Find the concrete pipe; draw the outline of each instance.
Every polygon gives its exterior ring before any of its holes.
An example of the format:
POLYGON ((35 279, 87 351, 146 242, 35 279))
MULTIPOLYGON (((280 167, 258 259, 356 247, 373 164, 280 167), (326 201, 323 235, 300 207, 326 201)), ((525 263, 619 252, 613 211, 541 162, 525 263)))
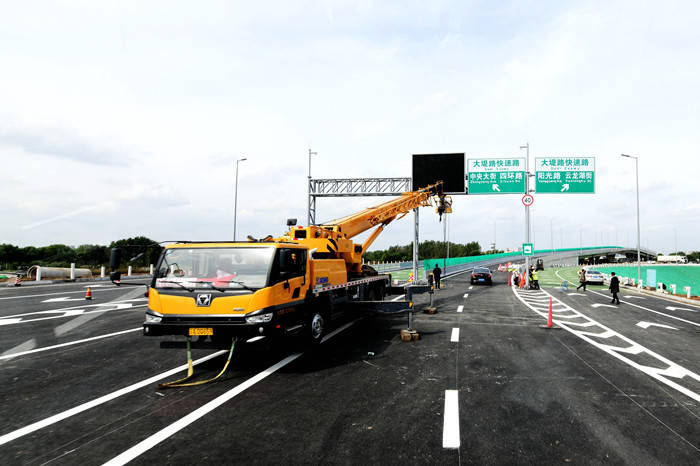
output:
MULTIPOLYGON (((32 280, 51 279, 70 279, 71 275, 71 268, 47 267, 35 265, 28 269, 27 274, 28 279, 32 280)), ((75 278, 92 278, 92 273, 89 269, 79 268, 74 268, 74 274, 75 278)))

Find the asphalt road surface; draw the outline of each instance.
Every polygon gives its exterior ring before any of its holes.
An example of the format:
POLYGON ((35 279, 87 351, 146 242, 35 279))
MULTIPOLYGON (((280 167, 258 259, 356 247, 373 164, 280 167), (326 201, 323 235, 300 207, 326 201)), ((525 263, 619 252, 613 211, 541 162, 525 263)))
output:
MULTIPOLYGON (((609 307, 609 294, 549 288, 540 292, 515 290, 505 285, 505 275, 496 273, 494 286, 470 285, 466 274, 446 279, 436 295, 437 315, 417 314, 414 327, 421 333, 420 341, 402 342, 398 332, 408 324, 405 316, 350 319, 317 350, 260 340, 238 353, 221 381, 197 387, 157 390, 157 383, 185 376, 185 351, 159 349, 159 339, 142 336, 140 329, 146 304, 141 287, 93 286, 94 300, 84 301, 85 283, 0 289, 0 456, 5 464, 202 464, 485 464, 522 463, 699 464, 700 454, 700 308, 653 297, 621 293, 622 305, 609 307), (551 297, 556 329, 543 329, 551 297)), ((194 351, 195 370, 211 377, 222 368, 225 352, 194 351)), ((416 300, 418 310, 426 305, 427 295, 416 300)))

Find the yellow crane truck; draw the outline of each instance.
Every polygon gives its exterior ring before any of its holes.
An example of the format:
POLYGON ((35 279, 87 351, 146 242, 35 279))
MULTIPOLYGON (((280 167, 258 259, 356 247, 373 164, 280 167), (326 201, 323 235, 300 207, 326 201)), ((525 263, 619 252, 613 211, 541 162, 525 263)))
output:
MULTIPOLYGON (((442 182, 406 193, 387 202, 321 225, 297 226, 294 218, 287 221, 289 229, 283 236, 275 238, 269 236, 260 240, 250 237, 244 242, 179 242, 165 246, 147 292, 148 304, 143 330, 146 336, 186 336, 188 351, 191 343, 206 343, 202 347, 232 347, 237 339, 290 334, 305 332, 312 343, 320 343, 333 320, 341 314, 348 303, 362 303, 365 307, 380 303, 391 288, 391 276, 380 274, 362 263, 362 256, 387 225, 417 207, 435 205, 439 215, 451 212, 451 199, 443 193, 442 182), (375 228, 362 244, 354 243, 351 238, 375 228)), ((119 251, 113 251, 111 262, 119 263, 119 251)), ((121 278, 118 271, 109 276, 117 284, 121 278)))

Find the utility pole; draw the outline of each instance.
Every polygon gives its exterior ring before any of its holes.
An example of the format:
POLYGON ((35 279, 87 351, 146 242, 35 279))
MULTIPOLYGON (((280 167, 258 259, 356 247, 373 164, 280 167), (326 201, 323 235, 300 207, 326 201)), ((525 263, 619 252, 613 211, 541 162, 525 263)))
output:
POLYGON ((239 162, 246 161, 247 158, 236 159, 235 187, 234 204, 234 220, 233 237, 234 243, 236 240, 236 233, 237 213, 237 199, 238 177, 238 173, 239 169, 238 168, 239 162))
POLYGON ((497 224, 494 220, 494 238, 493 242, 494 246, 494 254, 497 249, 497 245, 496 247, 497 241, 497 224))
POLYGON ((551 242, 552 254, 554 254, 555 246, 554 247, 553 230, 553 221, 550 217, 550 234, 551 242))
MULTIPOLYGON (((318 153, 313 151, 309 148, 308 153, 309 160, 308 163, 307 201, 307 220, 306 224, 308 227, 311 223, 311 218, 312 202, 315 204, 316 201, 312 201, 311 193, 311 155, 318 155, 318 153)), ((315 211, 315 205, 314 206, 315 211)))
MULTIPOLYGON (((526 193, 530 194, 529 183, 530 174, 529 169, 529 140, 525 146, 520 146, 520 149, 526 149, 526 189, 526 193)), ((530 210, 529 206, 525 206, 526 228, 526 243, 530 243, 530 210)), ((530 260, 530 256, 525 256, 526 278, 527 279, 529 272, 530 260)), ((534 251, 534 244, 533 249, 534 251)))
POLYGON ((621 156, 634 159, 635 161, 636 185, 636 193, 637 215, 637 266, 638 272, 637 283, 639 283, 641 279, 641 264, 640 241, 640 224, 639 201, 639 186, 638 163, 638 157, 624 154, 621 154, 621 156))

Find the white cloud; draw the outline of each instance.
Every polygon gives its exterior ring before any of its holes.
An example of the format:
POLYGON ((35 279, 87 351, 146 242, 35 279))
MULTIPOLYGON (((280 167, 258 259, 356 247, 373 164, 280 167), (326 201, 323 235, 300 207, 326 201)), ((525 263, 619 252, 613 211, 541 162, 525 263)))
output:
MULTIPOLYGON (((282 232, 286 217, 305 219, 308 148, 318 152, 311 165, 317 177, 409 176, 411 153, 461 151, 477 156, 525 155, 517 148, 529 140, 533 157, 558 154, 597 156, 597 194, 592 196, 536 196, 534 225, 536 240, 549 247, 552 234, 572 246, 602 236, 605 242, 621 241, 635 230, 634 167, 620 152, 640 155, 643 243, 666 252, 670 247, 668 230, 677 228, 679 247, 700 249, 691 232, 697 230, 698 116, 700 65, 698 61, 700 7, 691 2, 646 7, 638 2, 508 3, 496 5, 447 1, 425 4, 398 2, 280 2, 259 6, 218 2, 196 7, 186 2, 95 4, 91 2, 22 3, 6 7, 0 39, 3 73, 0 77, 0 158, 5 167, 4 188, 14 200, 0 205, 2 241, 24 244, 103 242, 140 233, 158 239, 228 238, 232 231, 234 159, 248 157, 239 167, 238 231, 256 236, 282 232)), ((456 198, 450 236, 456 241, 478 240, 484 247, 493 240, 495 222, 498 247, 519 246, 523 236, 523 213, 518 196, 456 198)), ((339 217, 378 200, 319 200, 319 219, 339 217)), ((411 242, 411 219, 404 219, 384 232, 374 247, 411 242)), ((427 209, 421 216, 421 231, 425 239, 441 239, 442 227, 427 209)))

